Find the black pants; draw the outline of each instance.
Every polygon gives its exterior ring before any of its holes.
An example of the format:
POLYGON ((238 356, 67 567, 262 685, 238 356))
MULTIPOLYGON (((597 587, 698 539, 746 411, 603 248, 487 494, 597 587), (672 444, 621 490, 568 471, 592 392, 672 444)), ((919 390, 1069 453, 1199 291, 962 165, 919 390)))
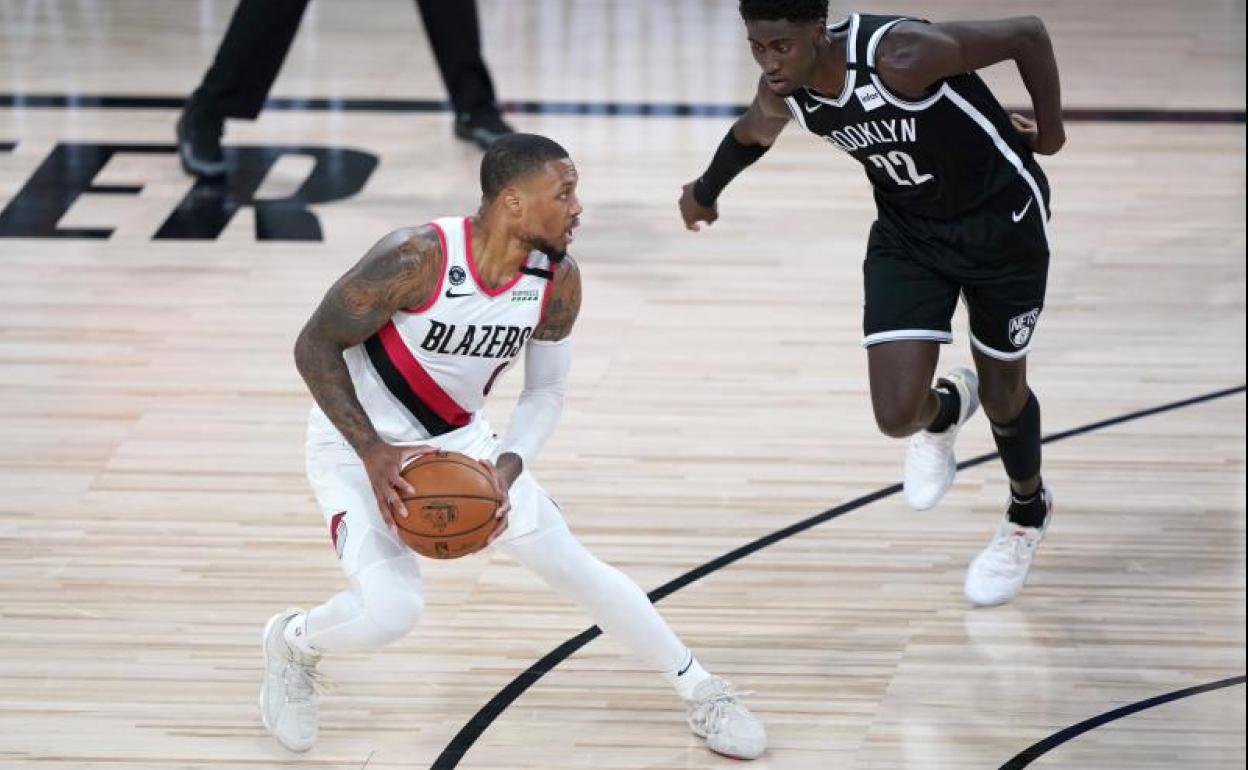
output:
MULTIPOLYGON (((309 0, 240 0, 212 64, 192 97, 194 101, 227 117, 254 118, 258 115, 286 56, 309 0)), ((496 101, 491 78, 482 58, 476 0, 416 0, 443 80, 456 113, 470 113, 492 108, 496 101)))

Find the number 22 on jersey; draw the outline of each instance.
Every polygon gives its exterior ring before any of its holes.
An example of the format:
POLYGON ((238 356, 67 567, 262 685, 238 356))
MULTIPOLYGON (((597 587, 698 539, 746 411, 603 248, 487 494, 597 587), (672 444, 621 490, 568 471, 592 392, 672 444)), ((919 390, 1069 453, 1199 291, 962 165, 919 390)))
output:
POLYGON ((917 186, 934 178, 931 174, 919 173, 914 160, 909 154, 894 149, 886 154, 874 154, 867 157, 868 161, 887 172, 894 182, 900 186, 917 186))

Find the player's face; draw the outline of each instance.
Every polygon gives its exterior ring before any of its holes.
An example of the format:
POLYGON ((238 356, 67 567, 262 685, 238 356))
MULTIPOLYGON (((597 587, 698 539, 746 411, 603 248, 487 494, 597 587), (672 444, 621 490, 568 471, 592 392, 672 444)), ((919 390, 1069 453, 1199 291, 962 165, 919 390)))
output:
POLYGON ((748 39, 755 61, 759 64, 769 88, 778 95, 787 96, 798 88, 809 84, 814 72, 818 41, 826 35, 823 23, 817 22, 801 24, 781 20, 777 21, 746 21, 748 39))
POLYGON ((577 194, 578 173, 571 160, 565 159, 547 162, 541 172, 529 175, 520 186, 523 203, 521 220, 519 228, 520 236, 531 248, 542 252, 555 259, 563 258, 573 238, 573 231, 578 225, 582 209, 577 194))

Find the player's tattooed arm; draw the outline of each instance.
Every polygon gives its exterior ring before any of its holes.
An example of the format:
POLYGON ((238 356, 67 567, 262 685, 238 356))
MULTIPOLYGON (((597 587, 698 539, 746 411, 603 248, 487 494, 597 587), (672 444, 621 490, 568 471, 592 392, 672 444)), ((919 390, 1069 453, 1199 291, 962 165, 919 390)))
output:
POLYGON ((569 336, 578 317, 582 298, 581 278, 579 268, 570 256, 565 256, 558 266, 551 286, 544 317, 532 334, 534 339, 548 341, 559 341, 569 336))
POLYGON ((885 84, 891 89, 909 98, 921 98, 934 85, 945 78, 984 68, 1003 61, 1013 60, 1031 97, 1035 116, 1034 122, 1019 115, 1012 116, 1013 125, 1037 153, 1055 154, 1066 142, 1062 118, 1060 79, 1052 44, 1045 25, 1038 17, 1029 16, 990 21, 970 21, 930 24, 905 20, 889 30, 879 44, 877 67, 885 84))
POLYGON ((296 366, 317 403, 356 451, 362 455, 365 449, 381 441, 357 397, 343 355, 343 351, 368 339, 400 309, 425 304, 436 289, 442 266, 441 240, 432 226, 395 230, 375 244, 361 260, 333 284, 299 334, 294 350, 296 366))

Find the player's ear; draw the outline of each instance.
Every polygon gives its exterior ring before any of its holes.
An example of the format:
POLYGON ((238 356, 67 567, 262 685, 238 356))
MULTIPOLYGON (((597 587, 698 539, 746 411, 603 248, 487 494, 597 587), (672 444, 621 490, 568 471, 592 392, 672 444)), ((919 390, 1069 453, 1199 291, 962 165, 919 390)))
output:
POLYGON ((811 23, 812 42, 817 47, 822 47, 828 43, 826 32, 826 19, 821 19, 811 23))
POLYGON ((519 217, 523 208, 520 194, 518 189, 514 187, 506 187, 499 195, 500 200, 505 208, 512 216, 519 217))

